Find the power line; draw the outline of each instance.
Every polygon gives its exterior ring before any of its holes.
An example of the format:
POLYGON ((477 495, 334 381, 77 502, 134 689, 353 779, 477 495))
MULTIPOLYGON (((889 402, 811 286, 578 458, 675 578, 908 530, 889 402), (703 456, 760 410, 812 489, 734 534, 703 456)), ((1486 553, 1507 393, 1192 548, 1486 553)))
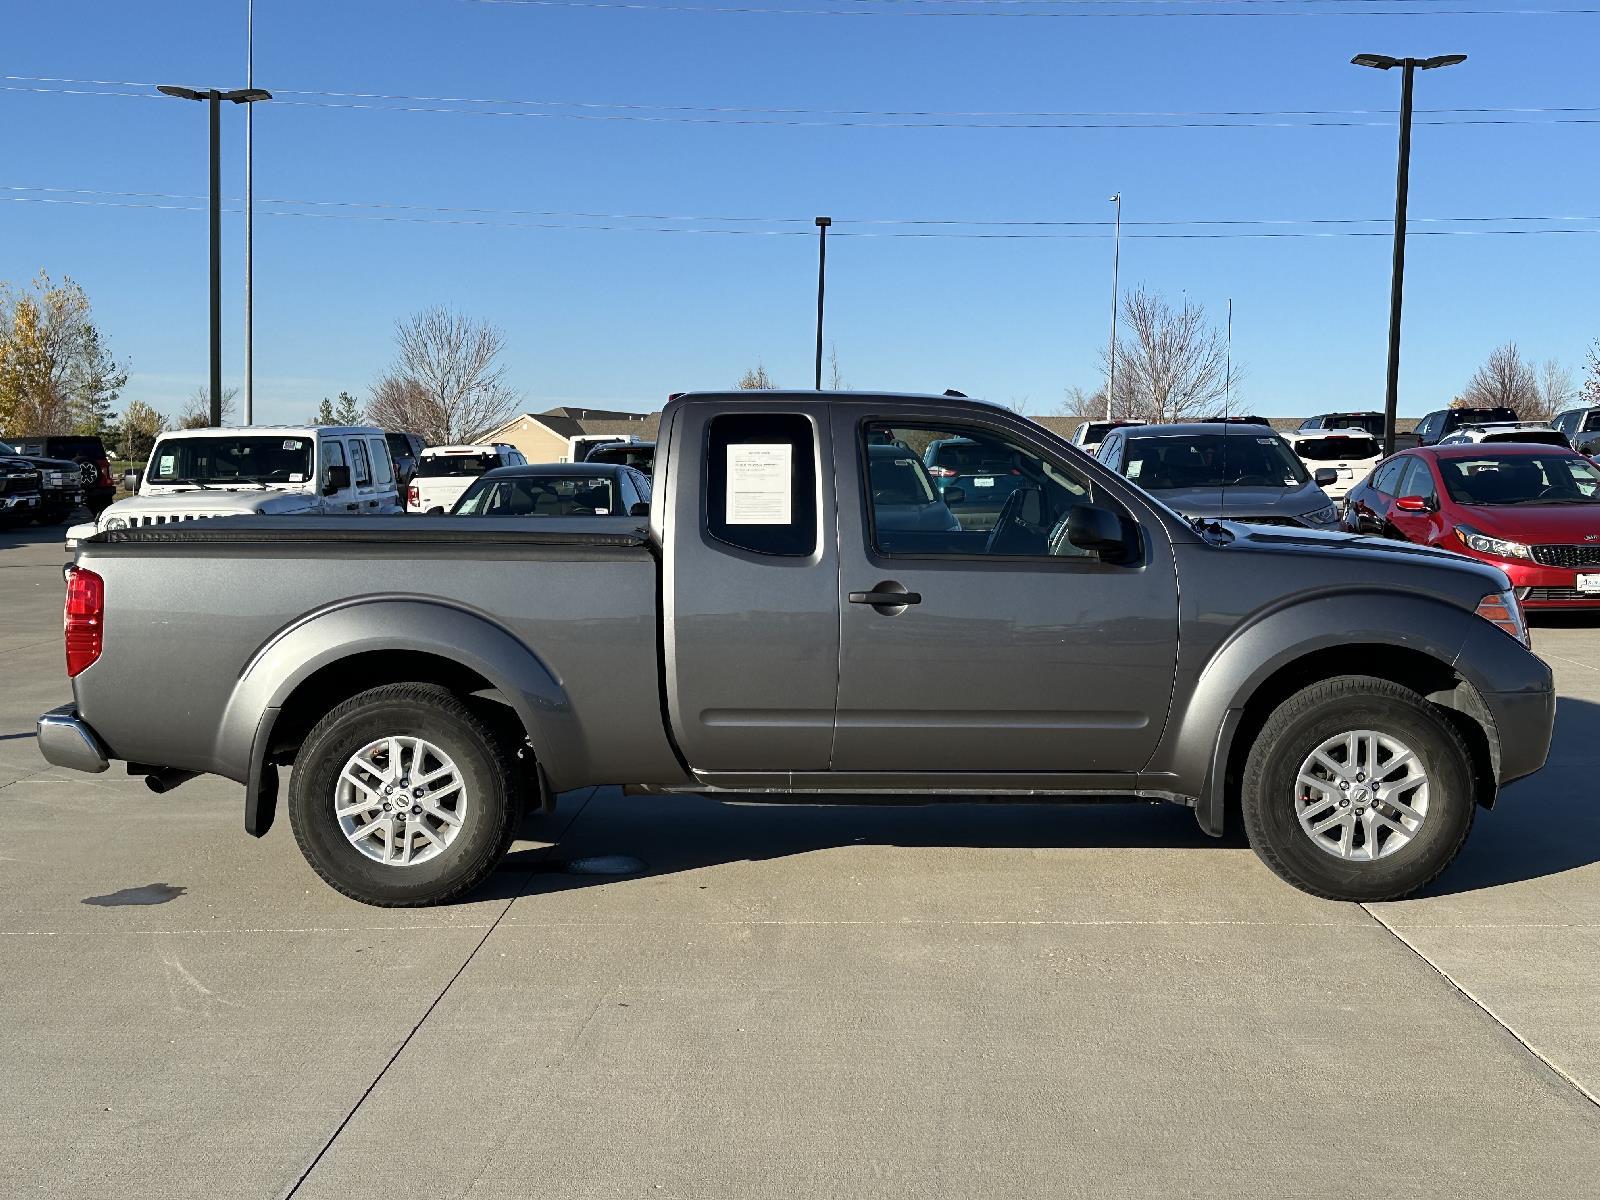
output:
MULTIPOLYGON (((1241 18, 1369 17, 1597 15, 1600 9, 1587 8, 1367 9, 1284 9, 1273 11, 1225 11, 1149 9, 1137 10, 1130 5, 1117 10, 1127 0, 1084 0, 1085 5, 1103 5, 1111 11, 1097 11, 950 9, 797 8, 685 3, 644 3, 637 0, 468 0, 487 5, 729 15, 923 18, 1024 20, 1031 19, 1166 18, 1241 18)), ((1216 0, 1226 4, 1248 4, 1255 0, 1216 0)), ((1150 4, 1173 4, 1181 0, 1150 0, 1150 4)), ((1304 0, 1309 4, 1330 0, 1304 0)), ((1401 0, 1375 0, 1397 4, 1401 0)))
MULTIPOLYGON (((1394 121, 1320 120, 1191 120, 1032 122, 994 122, 831 120, 716 116, 644 115, 633 113, 547 112, 417 105, 377 104, 329 100, 295 100, 283 98, 296 93, 287 88, 274 92, 274 107, 305 107, 399 113, 426 113, 532 119, 563 119, 605 122, 777 127, 923 129, 1026 130, 1243 129, 1372 128, 1391 129, 1394 121)), ((1474 126, 1587 125, 1600 124, 1600 116, 1554 116, 1541 121, 1520 116, 1500 117, 1465 116, 1460 118, 1416 121, 1418 126, 1474 126)), ((0 92, 154 99, 159 97, 141 92, 111 91, 8 84, 0 86, 0 92)), ((1506 111, 1530 113, 1586 112, 1600 113, 1598 108, 1507 109, 1506 111)), ((1467 112, 1475 110, 1438 110, 1467 112)))
MULTIPOLYGON (((570 107, 660 112, 950 118, 1148 118, 1340 116, 1396 116, 1397 108, 1265 110, 1260 109, 1051 111, 1003 110, 880 110, 801 107, 668 104, 563 99, 500 98, 283 88, 274 88, 275 96, 305 96, 347 99, 550 107, 570 107)), ((1598 106, 1474 106, 1464 107, 1416 108, 1414 112, 1426 114, 1531 114, 1600 112, 1598 106)), ((154 82, 12 75, 0 75, 0 81, 153 89, 154 82)))
MULTIPOLYGON (((370 213, 269 210, 264 216, 401 223, 588 232, 634 232, 773 237, 811 237, 808 229, 765 229, 593 224, 488 220, 462 217, 425 217, 370 213)), ((877 232, 842 229, 835 236, 862 238, 976 239, 985 240, 1102 240, 1105 234, 1078 232, 971 232, 946 230, 877 232)), ((1148 239, 1210 240, 1242 238, 1274 239, 1391 237, 1389 230, 1339 230, 1323 231, 1288 231, 1164 232, 1132 233, 1124 236, 1148 239)), ((105 208, 136 209, 201 213, 207 211, 204 206, 133 200, 84 199, 67 196, 4 195, 0 201, 105 208)), ((1521 236, 1541 234, 1598 234, 1600 227, 1587 228, 1449 229, 1414 231, 1411 236, 1521 236)), ((1588 221, 1598 217, 1433 218, 1437 221, 1588 221)), ((680 220, 726 220, 730 218, 629 217, 620 215, 607 219, 680 220)), ((1240 220, 1231 224, 1275 224, 1279 222, 1240 220)), ((1196 220, 1171 224, 1223 224, 1196 220)), ((1359 219, 1313 219, 1327 222, 1359 219)), ((243 209, 231 207, 224 211, 239 213, 243 209)))

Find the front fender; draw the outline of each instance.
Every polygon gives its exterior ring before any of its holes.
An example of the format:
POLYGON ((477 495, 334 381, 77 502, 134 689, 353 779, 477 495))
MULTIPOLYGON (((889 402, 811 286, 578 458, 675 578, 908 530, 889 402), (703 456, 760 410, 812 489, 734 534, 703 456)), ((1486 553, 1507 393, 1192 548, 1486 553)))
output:
POLYGON ((581 739, 575 735, 575 714, 564 689, 535 651, 483 614, 433 598, 371 596, 348 599, 306 616, 274 634, 249 660, 224 710, 214 750, 214 761, 229 768, 224 774, 255 786, 278 713, 300 685, 320 669, 355 655, 386 651, 428 654, 472 670, 493 685, 518 714, 546 772, 553 778, 587 778, 581 739))
POLYGON ((1192 683, 1180 676, 1176 695, 1189 697, 1186 706, 1173 712, 1172 730, 1151 770, 1170 772, 1187 792, 1199 796, 1198 817, 1208 832, 1221 833, 1222 772, 1228 762, 1239 717, 1250 700, 1273 675, 1310 655, 1355 647, 1387 647, 1424 654, 1450 671, 1477 618, 1447 602, 1420 595, 1396 595, 1393 590, 1350 589, 1290 601, 1257 615, 1231 632, 1200 665, 1189 667, 1192 683))

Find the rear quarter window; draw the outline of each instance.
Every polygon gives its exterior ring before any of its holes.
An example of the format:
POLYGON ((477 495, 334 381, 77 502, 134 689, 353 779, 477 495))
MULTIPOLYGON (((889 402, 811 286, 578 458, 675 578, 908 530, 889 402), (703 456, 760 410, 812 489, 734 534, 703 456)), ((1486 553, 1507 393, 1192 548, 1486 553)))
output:
POLYGON ((719 414, 708 423, 704 468, 704 508, 707 533, 716 540, 757 554, 804 558, 815 552, 817 540, 816 475, 816 436, 811 420, 799 413, 719 414))

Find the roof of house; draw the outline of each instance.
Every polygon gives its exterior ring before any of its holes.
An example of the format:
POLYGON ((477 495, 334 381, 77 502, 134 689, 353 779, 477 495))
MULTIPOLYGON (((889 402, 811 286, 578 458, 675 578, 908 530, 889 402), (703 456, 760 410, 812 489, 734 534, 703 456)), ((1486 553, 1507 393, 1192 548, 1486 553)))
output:
POLYGON ((540 425, 556 436, 569 439, 577 435, 590 434, 615 435, 619 437, 635 437, 645 440, 653 439, 658 432, 660 413, 631 413, 614 410, 562 406, 539 413, 519 413, 483 436, 486 441, 499 437, 524 420, 540 425))

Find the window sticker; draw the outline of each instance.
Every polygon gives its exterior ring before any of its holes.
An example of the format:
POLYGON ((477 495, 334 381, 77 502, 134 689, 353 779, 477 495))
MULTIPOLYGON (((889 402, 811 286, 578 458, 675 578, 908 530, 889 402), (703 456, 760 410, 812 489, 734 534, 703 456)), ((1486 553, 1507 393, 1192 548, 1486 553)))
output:
POLYGON ((727 445, 726 522, 730 525, 788 525, 792 523, 791 500, 793 473, 790 443, 767 444, 745 443, 727 445))
POLYGON ((1259 437, 1255 439, 1259 444, 1266 445, 1275 445, 1275 439, 1263 437, 1259 437))
POLYGON ((1137 459, 1132 461, 1128 464, 1126 474, 1128 479, 1139 479, 1144 463, 1143 459, 1137 459))
POLYGON ((300 444, 298 439, 286 439, 282 441, 281 449, 287 451, 293 451, 299 449, 300 444))
POLYGON ((294 472, 289 475, 289 482, 294 483, 300 483, 305 481, 305 474, 298 472, 294 472))
POLYGON ((168 475, 174 472, 175 455, 160 455, 157 473, 161 475, 168 475))

